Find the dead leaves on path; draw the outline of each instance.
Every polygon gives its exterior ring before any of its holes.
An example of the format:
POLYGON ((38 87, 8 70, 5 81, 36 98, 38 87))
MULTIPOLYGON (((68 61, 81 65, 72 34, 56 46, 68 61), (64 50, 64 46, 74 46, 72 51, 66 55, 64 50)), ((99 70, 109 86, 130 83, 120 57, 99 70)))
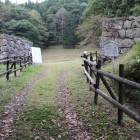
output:
POLYGON ((67 123, 67 127, 66 125, 69 134, 67 135, 69 135, 69 139, 78 140, 90 140, 91 138, 90 134, 87 132, 87 128, 86 128, 87 126, 83 123, 82 119, 78 117, 76 112, 75 112, 73 103, 72 103, 68 88, 66 87, 65 83, 67 76, 67 72, 65 71, 61 71, 60 75, 59 76, 59 88, 57 96, 57 100, 58 104, 60 107, 60 112, 65 118, 67 123))

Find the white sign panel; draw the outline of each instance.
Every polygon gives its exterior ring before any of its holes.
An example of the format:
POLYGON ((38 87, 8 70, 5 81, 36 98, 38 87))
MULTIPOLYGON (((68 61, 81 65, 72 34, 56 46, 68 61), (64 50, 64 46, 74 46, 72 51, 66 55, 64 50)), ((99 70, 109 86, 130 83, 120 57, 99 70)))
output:
POLYGON ((118 54, 118 44, 114 43, 116 42, 110 41, 104 45, 105 56, 118 56, 119 52, 118 54))
POLYGON ((31 47, 32 53, 32 55, 33 63, 37 63, 38 64, 42 63, 42 60, 41 49, 36 47, 31 47))

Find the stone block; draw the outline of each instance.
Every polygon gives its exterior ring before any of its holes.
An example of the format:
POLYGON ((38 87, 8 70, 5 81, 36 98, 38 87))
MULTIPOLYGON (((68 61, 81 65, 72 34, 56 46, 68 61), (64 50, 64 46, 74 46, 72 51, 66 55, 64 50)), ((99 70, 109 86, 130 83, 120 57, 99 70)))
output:
POLYGON ((103 31, 102 34, 102 36, 107 37, 111 37, 112 36, 112 32, 103 31))
POLYGON ((7 52, 8 51, 7 46, 1 46, 1 52, 7 52))
POLYGON ((8 42, 6 39, 0 39, 0 46, 6 45, 8 42))
POLYGON ((139 21, 134 21, 132 24, 132 28, 140 28, 140 23, 137 22, 139 21))
POLYGON ((132 22, 132 21, 127 20, 124 22, 124 26, 123 24, 124 29, 128 29, 131 28, 132 22))
POLYGON ((128 48, 132 47, 134 43, 135 42, 131 39, 123 39, 119 41, 119 46, 123 48, 123 47, 128 48))
POLYGON ((10 46, 13 47, 15 46, 15 44, 13 40, 11 41, 9 41, 10 46))
POLYGON ((117 20, 114 24, 114 29, 118 29, 119 30, 123 28, 123 21, 121 20, 117 20))
POLYGON ((135 16, 135 21, 137 21, 140 25, 140 16, 136 17, 135 16))
POLYGON ((123 39, 124 38, 126 37, 126 30, 122 29, 123 30, 118 30, 119 36, 119 37, 123 39))
POLYGON ((102 24, 104 28, 114 28, 113 22, 114 24, 115 22, 116 21, 106 18, 103 20, 103 24, 102 24))
POLYGON ((136 28, 132 29, 128 29, 126 32, 126 38, 128 38, 132 39, 140 37, 140 28, 136 28))
POLYGON ((140 28, 136 28, 136 34, 135 38, 140 38, 140 28))

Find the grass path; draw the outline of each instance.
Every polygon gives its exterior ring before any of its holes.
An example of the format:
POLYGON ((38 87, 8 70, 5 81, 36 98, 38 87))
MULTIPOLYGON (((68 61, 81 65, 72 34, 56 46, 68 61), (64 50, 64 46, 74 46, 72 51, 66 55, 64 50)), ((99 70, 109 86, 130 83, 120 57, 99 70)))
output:
POLYGON ((46 68, 44 69, 38 74, 28 83, 18 91, 14 99, 11 100, 8 104, 9 105, 6 105, 3 112, 0 117, 0 139, 3 140, 7 137, 9 136, 9 134, 13 131, 14 125, 13 127, 14 121, 14 120, 17 116, 17 114, 21 107, 24 103, 27 95, 28 94, 31 92, 32 88, 33 85, 40 79, 45 75, 46 75, 46 68))
MULTIPOLYGON (((140 125, 136 123, 125 115, 124 120, 124 125, 122 126, 117 125, 116 109, 110 104, 100 97, 99 96, 99 101, 98 106, 93 105, 94 93, 90 91, 81 67, 82 62, 80 56, 83 52, 84 49, 74 49, 64 50, 60 47, 54 46, 52 49, 50 48, 44 51, 43 52, 43 61, 47 67, 47 74, 41 76, 41 78, 30 87, 30 94, 26 94, 26 100, 24 104, 14 120, 14 130, 6 140, 82 140, 86 139, 95 140, 121 140, 128 139, 139 140, 140 136, 140 125)), ((87 49, 91 50, 90 48, 87 49)))

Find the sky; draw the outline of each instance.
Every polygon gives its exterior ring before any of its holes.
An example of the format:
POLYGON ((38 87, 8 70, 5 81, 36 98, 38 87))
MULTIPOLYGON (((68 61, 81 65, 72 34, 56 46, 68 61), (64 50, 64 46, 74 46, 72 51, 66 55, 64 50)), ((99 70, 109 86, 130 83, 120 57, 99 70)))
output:
MULTIPOLYGON (((9 2, 16 3, 16 1, 17 1, 18 4, 24 3, 28 1, 29 0, 9 0, 11 1, 9 2)), ((45 0, 43 0, 31 0, 29 1, 36 2, 36 1, 41 2, 45 0)), ((4 2, 6 0, 1 0, 4 2)))

